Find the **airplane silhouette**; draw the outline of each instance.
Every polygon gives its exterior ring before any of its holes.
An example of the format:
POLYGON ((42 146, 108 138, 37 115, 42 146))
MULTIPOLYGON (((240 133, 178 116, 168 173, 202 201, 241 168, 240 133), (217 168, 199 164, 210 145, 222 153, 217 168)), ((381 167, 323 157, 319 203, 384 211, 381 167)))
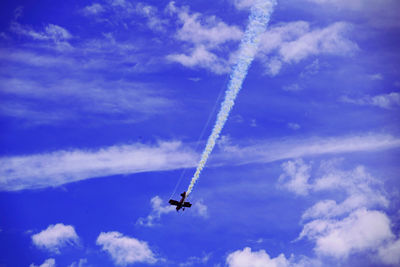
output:
POLYGON ((185 207, 190 207, 193 205, 189 202, 185 202, 186 196, 186 192, 182 192, 184 193, 180 194, 182 198, 180 199, 182 200, 178 201, 171 199, 169 200, 169 204, 176 206, 176 210, 179 211, 179 209, 183 208, 184 211, 185 207))

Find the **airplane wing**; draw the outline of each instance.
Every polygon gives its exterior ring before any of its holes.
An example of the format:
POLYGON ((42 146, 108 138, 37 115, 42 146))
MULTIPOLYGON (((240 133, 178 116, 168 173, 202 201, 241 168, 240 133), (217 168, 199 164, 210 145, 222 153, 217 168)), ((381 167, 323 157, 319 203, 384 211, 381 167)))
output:
POLYGON ((184 202, 183 205, 183 207, 190 207, 193 205, 189 202, 184 202))
POLYGON ((170 199, 169 202, 169 204, 177 206, 179 203, 178 201, 170 199))

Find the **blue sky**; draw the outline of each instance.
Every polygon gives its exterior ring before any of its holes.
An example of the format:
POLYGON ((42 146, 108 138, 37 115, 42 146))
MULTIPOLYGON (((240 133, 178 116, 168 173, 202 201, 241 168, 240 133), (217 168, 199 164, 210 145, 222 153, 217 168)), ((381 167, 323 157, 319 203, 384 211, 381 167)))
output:
POLYGON ((199 1, 131 1, 127 0, 77 1, 9 1, 2 4, 0 20, 0 214, 0 265, 9 266, 364 266, 398 266, 400 262, 400 195, 399 168, 400 143, 399 112, 400 108, 399 3, 394 0, 295 0, 277 1, 266 30, 261 36, 258 50, 218 142, 189 199, 193 207, 178 214, 167 202, 171 196, 176 199, 188 186, 212 128, 238 54, 239 45, 247 25, 253 0, 199 1))

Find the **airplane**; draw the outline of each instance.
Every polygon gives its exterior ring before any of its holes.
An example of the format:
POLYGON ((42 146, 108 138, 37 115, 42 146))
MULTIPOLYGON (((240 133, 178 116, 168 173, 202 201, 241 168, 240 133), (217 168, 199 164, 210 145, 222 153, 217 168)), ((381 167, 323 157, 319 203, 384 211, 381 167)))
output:
POLYGON ((186 192, 182 192, 184 193, 180 194, 182 198, 180 199, 182 200, 178 201, 171 199, 169 200, 169 204, 177 206, 176 209, 178 212, 182 207, 184 211, 186 206, 187 207, 189 208, 193 205, 189 202, 185 202, 186 196, 186 192))

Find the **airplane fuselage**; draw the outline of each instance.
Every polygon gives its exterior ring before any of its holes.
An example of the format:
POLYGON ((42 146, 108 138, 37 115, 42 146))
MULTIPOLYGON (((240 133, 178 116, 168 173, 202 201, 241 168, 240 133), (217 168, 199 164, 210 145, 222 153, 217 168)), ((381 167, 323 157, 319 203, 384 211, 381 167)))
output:
POLYGON ((184 211, 185 207, 191 207, 192 204, 189 202, 185 202, 186 196, 186 192, 183 192, 181 195, 182 198, 181 199, 179 202, 175 200, 169 200, 169 202, 171 205, 175 205, 176 206, 176 210, 179 211, 182 207, 184 211))

